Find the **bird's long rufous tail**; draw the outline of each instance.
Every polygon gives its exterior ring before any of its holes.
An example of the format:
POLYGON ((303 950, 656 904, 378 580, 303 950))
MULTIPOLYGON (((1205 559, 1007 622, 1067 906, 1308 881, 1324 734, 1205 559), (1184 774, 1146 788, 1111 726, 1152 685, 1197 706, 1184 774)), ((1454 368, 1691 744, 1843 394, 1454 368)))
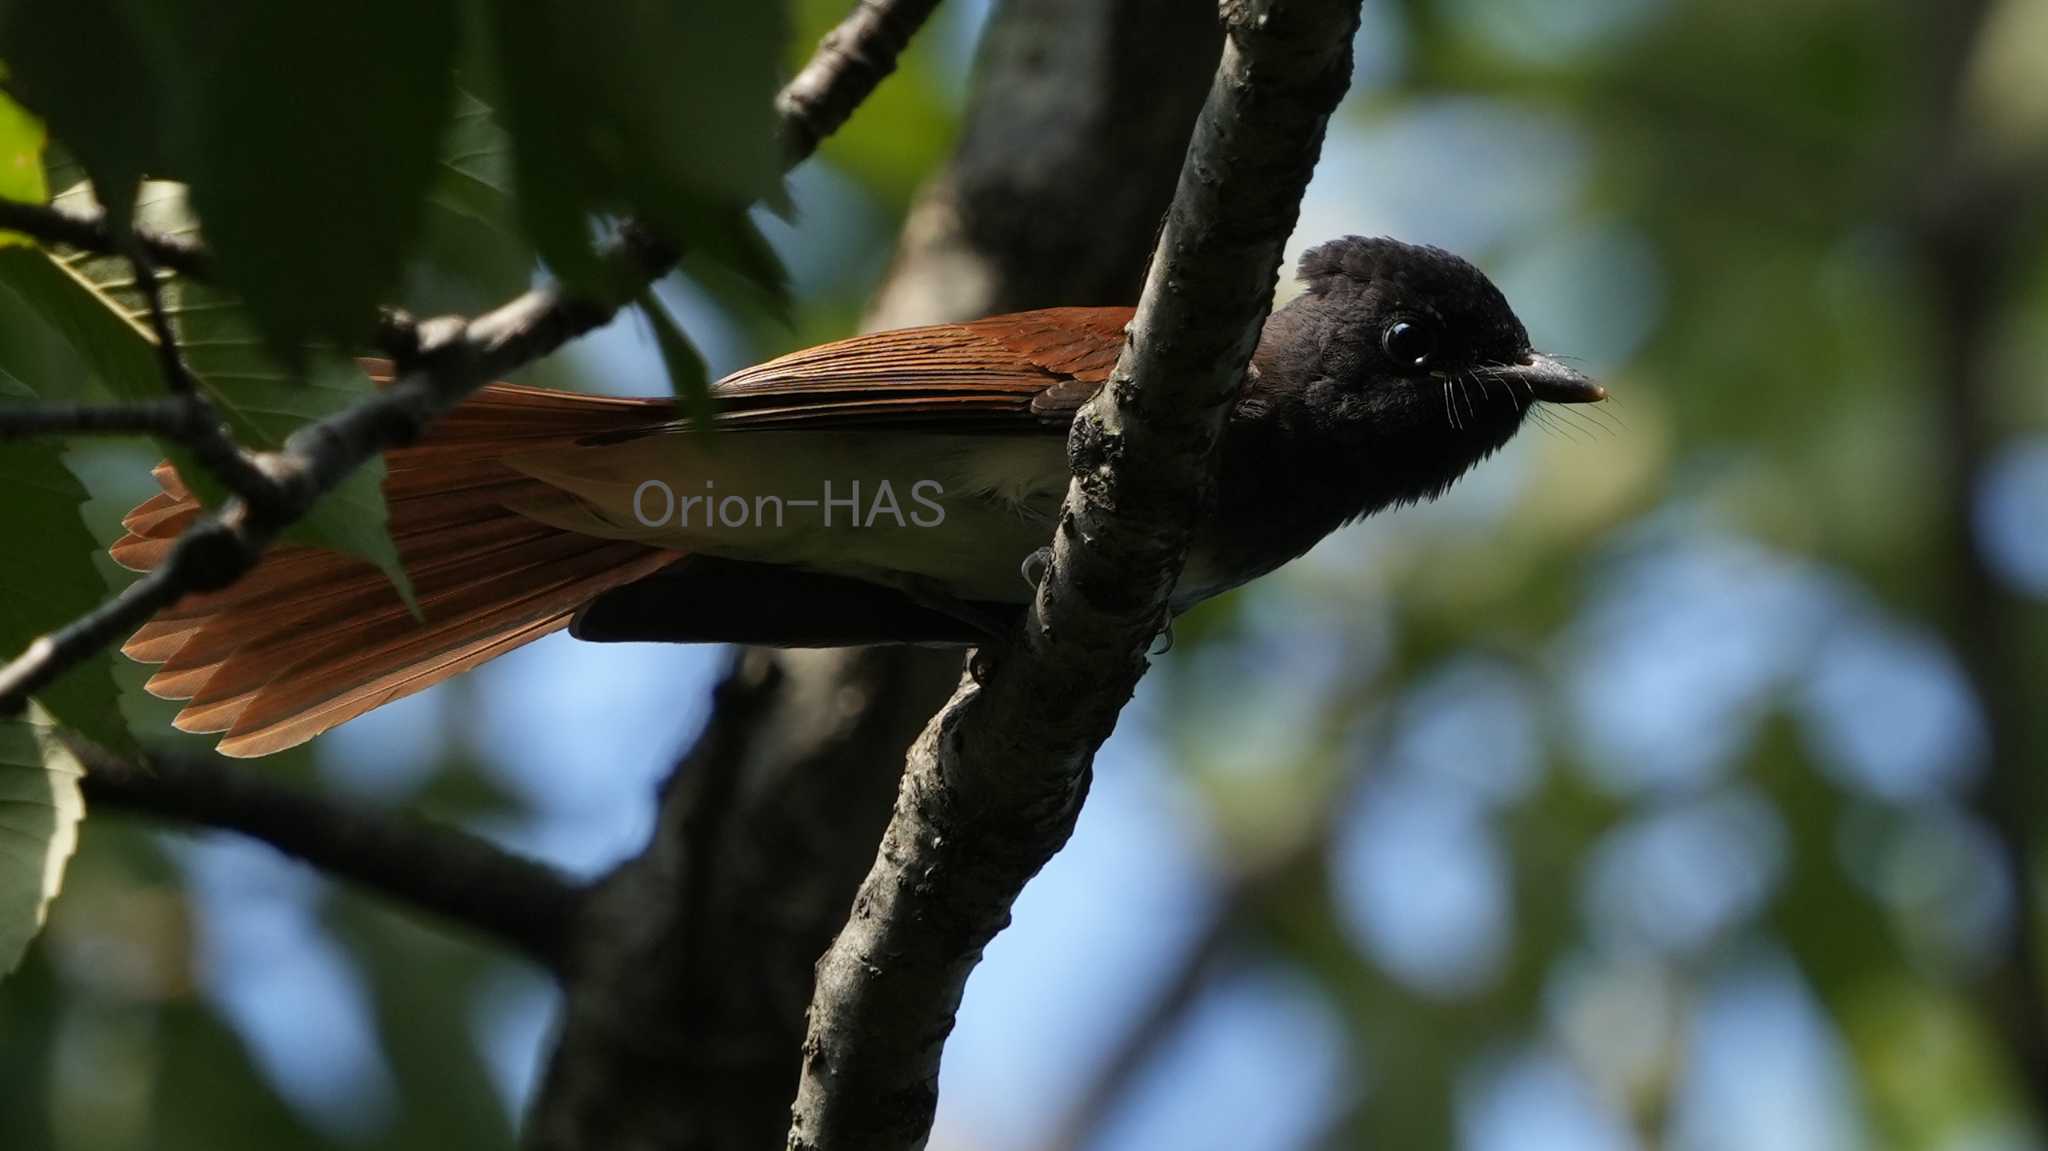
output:
MULTIPOLYGON (((174 722, 183 731, 224 733, 218 750, 230 756, 259 756, 289 747, 382 704, 407 696, 567 625, 575 609, 607 590, 638 580, 680 558, 680 552, 588 536, 541 523, 511 509, 545 486, 500 462, 507 453, 649 427, 673 418, 670 404, 494 384, 482 390, 443 419, 422 442, 387 453, 386 495, 391 533, 414 589, 421 616, 410 613, 383 572, 360 558, 307 546, 274 546, 243 580, 218 593, 187 596, 140 629, 122 648, 134 660, 162 665, 146 686, 157 697, 189 701, 174 722)), ((177 537, 202 510, 168 463, 155 470, 164 491, 130 512, 111 556, 125 567, 145 572, 163 561, 177 537)))

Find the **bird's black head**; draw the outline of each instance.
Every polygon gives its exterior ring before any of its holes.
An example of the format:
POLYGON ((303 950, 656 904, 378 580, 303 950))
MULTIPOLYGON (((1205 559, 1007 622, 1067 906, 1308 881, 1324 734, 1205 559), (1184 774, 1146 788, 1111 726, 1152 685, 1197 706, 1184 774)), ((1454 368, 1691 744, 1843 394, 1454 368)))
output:
POLYGON ((1513 436, 1532 404, 1597 402, 1605 393, 1584 375, 1532 350, 1526 330, 1496 286, 1470 262, 1439 248, 1354 236, 1328 242, 1306 252, 1298 268, 1307 291, 1269 319, 1255 361, 1261 376, 1246 398, 1254 406, 1269 404, 1289 424, 1311 423, 1317 439, 1334 449, 1366 514, 1385 505, 1434 497, 1513 436))

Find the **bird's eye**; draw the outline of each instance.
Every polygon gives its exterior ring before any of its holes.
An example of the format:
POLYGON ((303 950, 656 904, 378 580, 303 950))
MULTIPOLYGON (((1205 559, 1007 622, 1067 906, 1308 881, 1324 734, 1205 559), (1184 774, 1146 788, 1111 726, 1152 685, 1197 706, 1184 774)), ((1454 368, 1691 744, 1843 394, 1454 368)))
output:
POLYGON ((1435 329, 1424 320, 1405 318, 1390 322, 1382 333, 1383 350, 1392 362, 1403 369, 1420 369, 1427 366, 1437 350, 1435 329))

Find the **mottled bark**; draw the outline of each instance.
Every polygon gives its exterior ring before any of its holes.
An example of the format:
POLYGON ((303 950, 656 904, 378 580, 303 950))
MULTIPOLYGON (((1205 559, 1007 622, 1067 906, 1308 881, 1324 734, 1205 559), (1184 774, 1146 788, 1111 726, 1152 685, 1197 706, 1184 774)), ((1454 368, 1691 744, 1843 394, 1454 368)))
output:
POLYGON ((923 1146, 935 1112, 938 1063, 967 979, 1024 883, 1065 843, 1077 817, 1093 758, 1139 678, 1210 478, 1214 445, 1257 338, 1328 118, 1345 90, 1360 7, 1346 0, 1269 0, 1225 3, 1226 45, 1184 164, 1123 355, 1109 384, 1078 415, 1070 442, 1075 470, 1043 583, 1023 633, 982 684, 966 679, 913 748, 889 828, 848 923, 820 964, 789 1146, 867 1151, 923 1146))

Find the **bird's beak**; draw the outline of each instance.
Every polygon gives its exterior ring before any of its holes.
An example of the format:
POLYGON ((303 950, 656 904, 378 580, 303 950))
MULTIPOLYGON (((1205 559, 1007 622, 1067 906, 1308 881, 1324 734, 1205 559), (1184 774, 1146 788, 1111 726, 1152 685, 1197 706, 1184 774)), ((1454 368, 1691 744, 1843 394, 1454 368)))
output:
POLYGON ((1492 370, 1495 377, 1523 386, 1528 394, 1540 401, 1567 404, 1600 402, 1606 398, 1606 390, 1581 372, 1551 357, 1533 352, 1524 356, 1519 363, 1492 370))

